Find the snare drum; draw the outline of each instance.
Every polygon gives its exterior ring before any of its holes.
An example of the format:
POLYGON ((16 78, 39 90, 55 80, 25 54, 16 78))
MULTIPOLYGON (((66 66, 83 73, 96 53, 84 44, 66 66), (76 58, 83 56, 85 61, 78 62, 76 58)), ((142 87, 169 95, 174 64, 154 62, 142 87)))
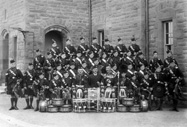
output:
POLYGON ((48 104, 48 101, 46 100, 41 100, 39 104, 39 111, 42 112, 46 112, 48 104))
POLYGON ((100 101, 96 99, 97 100, 89 100, 88 98, 87 103, 88 101, 87 106, 87 111, 92 112, 98 112, 99 110, 99 103, 100 101))
POLYGON ((55 113, 58 112, 58 107, 52 106, 54 105, 50 105, 48 106, 47 107, 47 111, 51 113, 55 113))
POLYGON ((52 105, 55 106, 61 106, 65 103, 64 102, 61 98, 56 98, 52 100, 52 105))
POLYGON ((133 106, 134 104, 134 98, 123 98, 122 102, 124 106, 133 106))
POLYGON ((148 111, 148 101, 146 100, 141 100, 140 104, 141 108, 141 111, 146 112, 148 111))
POLYGON ((130 112, 140 112, 140 105, 135 105, 133 106, 130 107, 130 112))
POLYGON ((64 105, 61 107, 59 107, 59 112, 71 112, 72 110, 72 106, 70 105, 64 105))
POLYGON ((116 108, 116 99, 110 98, 102 98, 100 101, 100 107, 101 105, 100 110, 103 112, 115 112, 116 108))
POLYGON ((128 112, 129 111, 129 107, 122 105, 118 105, 117 108, 117 112, 128 112))
POLYGON ((87 99, 73 99, 73 111, 78 113, 85 112, 86 112, 87 104, 87 99))

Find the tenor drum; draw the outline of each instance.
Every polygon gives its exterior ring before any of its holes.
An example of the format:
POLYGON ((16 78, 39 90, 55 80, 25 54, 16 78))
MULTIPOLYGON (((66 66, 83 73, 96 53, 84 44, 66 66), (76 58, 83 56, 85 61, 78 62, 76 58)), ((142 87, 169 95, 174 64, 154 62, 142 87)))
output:
POLYGON ((130 112, 140 112, 140 105, 135 105, 133 106, 130 107, 130 112))
POLYGON ((85 112, 86 112, 87 104, 87 99, 73 99, 73 111, 78 113, 85 112))
POLYGON ((71 112, 72 110, 72 106, 70 105, 64 105, 61 107, 59 107, 59 112, 71 112))
POLYGON ((58 107, 52 106, 54 105, 50 105, 48 106, 47 107, 47 111, 51 113, 55 113, 58 112, 58 107))
POLYGON ((141 111, 146 112, 148 111, 148 101, 146 100, 141 100, 140 104, 141 108, 141 111))
POLYGON ((129 111, 129 107, 122 105, 118 105, 117 108, 117 112, 128 112, 129 111))
POLYGON ((102 98, 100 101, 100 110, 103 112, 115 112, 116 110, 116 99, 112 98, 102 98))
POLYGON ((56 98, 52 100, 52 105, 55 106, 61 106, 65 103, 64 102, 61 98, 56 98))
POLYGON ((134 104, 134 98, 123 98, 122 102, 124 106, 133 106, 134 104))
POLYGON ((41 100, 39 104, 39 111, 42 112, 46 112, 48 104, 48 101, 46 100, 41 100))

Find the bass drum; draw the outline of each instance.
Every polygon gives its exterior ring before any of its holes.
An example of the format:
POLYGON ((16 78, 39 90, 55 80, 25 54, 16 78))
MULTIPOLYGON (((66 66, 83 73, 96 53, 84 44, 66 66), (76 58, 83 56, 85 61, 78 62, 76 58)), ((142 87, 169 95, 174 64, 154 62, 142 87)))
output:
POLYGON ((117 108, 117 112, 128 112, 129 111, 129 107, 122 105, 118 105, 117 108))
POLYGON ((160 98, 164 97, 164 96, 166 92, 165 84, 163 83, 156 83, 155 85, 154 83, 153 89, 153 93, 154 97, 160 98))
POLYGON ((140 112, 140 105, 135 105, 131 107, 130 108, 130 112, 140 112))
POLYGON ((123 98, 122 102, 124 106, 133 106, 134 104, 134 98, 123 98))
POLYGON ((63 105, 63 106, 59 108, 59 112, 71 112, 72 110, 72 106, 70 105, 63 105))
POLYGON ((42 112, 46 112, 48 104, 48 101, 44 100, 41 100, 39 104, 39 111, 42 112))
POLYGON ((52 100, 52 105, 55 106, 61 106, 65 103, 64 102, 61 98, 56 98, 52 100))
POLYGON ((58 107, 52 106, 54 105, 50 105, 48 106, 47 107, 47 111, 51 113, 55 113, 58 112, 58 107))
POLYGON ((148 101, 146 100, 141 100, 140 104, 141 108, 141 111, 146 112, 148 111, 148 101))

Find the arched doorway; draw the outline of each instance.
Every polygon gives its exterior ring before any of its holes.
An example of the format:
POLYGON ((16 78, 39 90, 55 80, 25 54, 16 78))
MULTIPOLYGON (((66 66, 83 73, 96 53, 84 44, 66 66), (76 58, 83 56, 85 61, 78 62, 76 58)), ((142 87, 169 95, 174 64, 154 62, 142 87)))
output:
POLYGON ((54 39, 57 43, 57 44, 61 51, 62 51, 64 47, 64 43, 67 37, 67 35, 69 31, 65 28, 61 26, 55 25, 56 26, 52 26, 46 29, 45 32, 45 47, 44 51, 46 55, 47 51, 49 51, 52 46, 53 41, 51 40, 54 39))
POLYGON ((3 43, 3 55, 2 53, 3 61, 3 68, 2 66, 3 70, 7 70, 8 69, 9 61, 9 34, 8 33, 4 36, 3 43))

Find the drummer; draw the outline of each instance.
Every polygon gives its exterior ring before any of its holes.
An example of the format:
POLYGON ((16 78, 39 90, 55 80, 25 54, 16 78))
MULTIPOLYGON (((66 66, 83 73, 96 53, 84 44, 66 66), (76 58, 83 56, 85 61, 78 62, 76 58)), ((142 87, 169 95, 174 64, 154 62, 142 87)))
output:
POLYGON ((62 79, 61 81, 58 74, 53 74, 53 78, 50 82, 49 86, 51 93, 51 99, 57 98, 61 98, 62 97, 61 92, 62 87, 63 89, 62 83, 62 79))
POLYGON ((92 74, 88 76, 88 88, 97 88, 101 85, 103 84, 103 79, 100 73, 98 73, 98 67, 97 66, 93 66, 92 69, 92 74))

